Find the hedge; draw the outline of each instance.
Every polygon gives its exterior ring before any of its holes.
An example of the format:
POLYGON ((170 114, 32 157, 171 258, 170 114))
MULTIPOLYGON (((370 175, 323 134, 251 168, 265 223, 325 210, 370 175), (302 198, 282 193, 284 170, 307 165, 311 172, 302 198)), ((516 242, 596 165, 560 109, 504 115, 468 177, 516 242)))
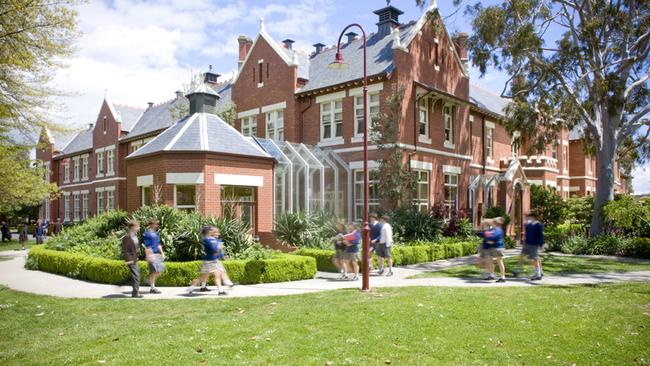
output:
MULTIPOLYGON (((427 245, 407 246, 393 246, 392 250, 394 265, 405 265, 422 263, 474 254, 477 252, 477 242, 469 242, 449 243, 432 243, 427 245)), ((330 272, 338 272, 332 262, 332 258, 334 254, 334 250, 317 249, 302 248, 292 253, 294 255, 312 257, 316 260, 316 264, 319 271, 330 272)))
MULTIPOLYGON (((42 244, 31 248, 28 255, 27 268, 66 276, 78 279, 107 284, 126 284, 130 276, 128 268, 123 261, 107 259, 60 251, 45 249, 42 244)), ((236 283, 246 284, 267 283, 311 279, 316 273, 316 259, 303 256, 281 254, 271 259, 257 260, 230 260, 224 261, 224 265, 232 281, 236 283)), ((157 281, 160 286, 187 286, 190 281, 198 276, 201 264, 200 260, 190 262, 165 262, 166 269, 157 281)), ((148 275, 148 267, 146 261, 138 261, 143 284, 148 275)))

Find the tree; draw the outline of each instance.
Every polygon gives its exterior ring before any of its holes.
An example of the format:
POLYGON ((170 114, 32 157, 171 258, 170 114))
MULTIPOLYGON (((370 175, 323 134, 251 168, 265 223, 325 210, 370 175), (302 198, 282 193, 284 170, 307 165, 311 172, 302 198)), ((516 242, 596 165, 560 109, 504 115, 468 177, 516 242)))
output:
POLYGON ((372 117, 369 141, 378 146, 378 151, 383 152, 386 157, 381 160, 377 171, 371 172, 371 179, 381 177, 377 182, 378 196, 388 205, 388 209, 394 210, 409 200, 413 194, 415 187, 415 181, 413 173, 408 168, 408 164, 404 164, 404 154, 397 144, 400 140, 400 119, 405 92, 405 88, 394 85, 392 93, 386 98, 384 111, 380 115, 372 117))
POLYGON ((539 185, 533 185, 531 188, 531 210, 536 216, 539 221, 548 226, 555 226, 564 222, 566 217, 566 212, 567 206, 565 202, 554 188, 549 188, 539 185))
MULTIPOLYGON (((494 6, 485 7, 480 3, 468 8, 468 12, 473 18, 472 24, 474 33, 469 39, 468 44, 473 64, 484 74, 489 66, 505 72, 510 76, 501 95, 514 101, 508 112, 508 126, 510 131, 520 131, 523 137, 535 142, 534 146, 541 150, 562 127, 581 129, 593 145, 598 164, 596 193, 590 235, 597 235, 603 231, 603 206, 614 198, 614 164, 619 147, 626 141, 648 133, 649 123, 645 117, 650 111, 648 84, 650 73, 648 54, 650 50, 650 3, 646 1, 626 0, 618 1, 582 0, 510 0, 494 6), (551 46, 544 40, 558 38, 551 46)), ((639 148, 647 149, 646 139, 642 139, 639 148)))
POLYGON ((43 126, 54 130, 61 129, 48 119, 48 114, 55 106, 51 97, 61 94, 49 86, 56 70, 63 66, 62 60, 73 52, 72 42, 77 34, 76 29, 76 13, 71 7, 76 1, 60 1, 34 0, 28 1, 11 0, 0 2, 0 170, 4 173, 0 183, 0 211, 6 211, 22 206, 36 205, 48 197, 52 189, 43 179, 44 170, 29 160, 29 148, 22 145, 29 145, 36 134, 43 126))

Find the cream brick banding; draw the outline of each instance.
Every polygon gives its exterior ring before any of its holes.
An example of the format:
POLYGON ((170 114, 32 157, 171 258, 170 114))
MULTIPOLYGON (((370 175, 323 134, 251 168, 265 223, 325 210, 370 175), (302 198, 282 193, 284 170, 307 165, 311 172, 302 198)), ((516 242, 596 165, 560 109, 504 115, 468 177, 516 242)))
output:
POLYGON ((197 184, 204 184, 204 173, 166 173, 166 184, 186 184, 190 185, 197 184))
POLYGON ((148 186, 152 186, 153 184, 153 175, 148 175, 144 176, 139 176, 136 178, 138 187, 148 186))
POLYGON ((222 185, 245 186, 260 187, 264 186, 264 181, 263 176, 242 175, 230 174, 215 173, 214 178, 214 183, 217 184, 222 185))

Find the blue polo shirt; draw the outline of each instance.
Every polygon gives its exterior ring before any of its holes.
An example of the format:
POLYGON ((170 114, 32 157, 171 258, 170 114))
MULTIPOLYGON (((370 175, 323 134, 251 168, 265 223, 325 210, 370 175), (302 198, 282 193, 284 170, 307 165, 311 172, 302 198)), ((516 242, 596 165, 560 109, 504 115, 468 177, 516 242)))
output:
POLYGON ((144 237, 144 241, 145 247, 151 249, 153 253, 160 253, 160 237, 158 231, 153 231, 147 228, 145 231, 144 237))
POLYGON ((205 253, 203 259, 207 261, 211 261, 221 259, 223 259, 223 241, 220 239, 212 237, 205 237, 203 240, 204 251, 205 253))
POLYGON ((370 236, 371 242, 376 241, 374 240, 379 241, 381 234, 382 225, 380 222, 376 222, 374 225, 370 225, 370 236))
POLYGON ((541 247, 545 246, 544 245, 544 225, 538 221, 531 221, 526 223, 525 228, 525 243, 528 245, 533 245, 541 247))
POLYGON ((346 247, 346 251, 350 253, 358 253, 359 251, 359 244, 361 240, 361 234, 358 230, 354 232, 354 239, 349 246, 346 247))
POLYGON ((498 226, 494 228, 489 229, 484 232, 483 239, 484 237, 483 244, 483 249, 503 248, 505 247, 504 238, 504 233, 502 229, 498 226))

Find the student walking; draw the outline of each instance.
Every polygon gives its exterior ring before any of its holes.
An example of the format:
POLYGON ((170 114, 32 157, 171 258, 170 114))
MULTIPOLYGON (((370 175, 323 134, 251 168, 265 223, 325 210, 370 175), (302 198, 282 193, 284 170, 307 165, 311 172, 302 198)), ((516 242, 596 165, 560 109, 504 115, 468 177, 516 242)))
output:
POLYGON ((34 234, 36 238, 36 244, 43 244, 44 242, 44 238, 46 234, 47 227, 40 219, 36 221, 36 225, 34 230, 34 234))
POLYGON ((149 219, 148 226, 145 231, 144 238, 146 259, 148 263, 149 274, 150 293, 159 294, 162 292, 157 289, 155 283, 157 279, 165 269, 164 262, 165 255, 161 243, 158 231, 159 227, 159 222, 155 219, 149 219))
POLYGON ((62 223, 60 218, 57 218, 57 220, 54 225, 53 231, 53 235, 56 235, 54 236, 61 234, 62 230, 62 223))
POLYGON ((359 278, 359 244, 361 240, 361 234, 359 231, 359 227, 357 223, 351 223, 349 226, 349 233, 344 236, 346 243, 345 255, 347 263, 349 264, 352 269, 353 273, 352 281, 357 281, 359 278))
POLYGON ((541 280, 543 276, 541 260, 539 253, 544 248, 544 225, 538 221, 535 214, 530 211, 527 215, 527 221, 525 225, 525 241, 520 256, 518 265, 514 272, 515 276, 518 276, 522 271, 522 266, 527 256, 534 263, 535 269, 535 274, 529 279, 533 281, 541 280))
POLYGON ((28 240, 29 220, 27 220, 22 224, 19 229, 19 242, 22 246, 22 250, 25 250, 25 244, 28 240))
POLYGON ((369 215, 370 237, 370 245, 369 262, 369 266, 370 270, 373 270, 373 252, 377 253, 377 248, 379 244, 380 240, 382 225, 378 220, 378 217, 376 213, 372 213, 369 215))
POLYGON ((224 257, 223 250, 223 241, 217 237, 219 237, 218 229, 210 226, 205 226, 202 231, 203 239, 204 255, 199 277, 193 280, 187 290, 187 292, 191 294, 195 289, 196 285, 200 283, 207 283, 208 279, 211 274, 215 277, 215 282, 219 296, 228 294, 221 289, 222 281, 228 276, 223 276, 225 269, 221 261, 224 257))
POLYGON ((130 220, 127 225, 128 229, 126 234, 122 239, 122 255, 124 260, 130 271, 132 282, 132 291, 131 298, 140 298, 144 297, 139 293, 140 279, 140 273, 138 264, 139 252, 139 241, 137 235, 140 229, 140 223, 136 220, 130 220))
POLYGON ((11 233, 8 224, 4 221, 2 221, 1 231, 2 239, 3 244, 5 241, 6 240, 10 242, 11 240, 11 233))
POLYGON ((377 250, 379 273, 381 276, 384 272, 384 259, 386 259, 388 267, 388 271, 387 276, 392 276, 393 274, 392 268, 393 264, 392 251, 393 240, 392 227, 389 222, 390 218, 386 215, 381 217, 381 229, 379 242, 377 250))
POLYGON ((337 234, 334 241, 335 252, 334 256, 332 260, 334 264, 341 274, 341 279, 348 279, 347 273, 346 254, 346 243, 344 237, 346 233, 344 224, 340 223, 337 226, 337 234))
POLYGON ((493 258, 496 258, 500 271, 500 276, 496 283, 506 283, 504 257, 505 252, 504 233, 502 227, 504 220, 500 217, 497 218, 485 220, 485 224, 489 227, 484 231, 484 253, 486 257, 486 261, 485 263, 488 276, 486 279, 491 280, 495 279, 493 258))

